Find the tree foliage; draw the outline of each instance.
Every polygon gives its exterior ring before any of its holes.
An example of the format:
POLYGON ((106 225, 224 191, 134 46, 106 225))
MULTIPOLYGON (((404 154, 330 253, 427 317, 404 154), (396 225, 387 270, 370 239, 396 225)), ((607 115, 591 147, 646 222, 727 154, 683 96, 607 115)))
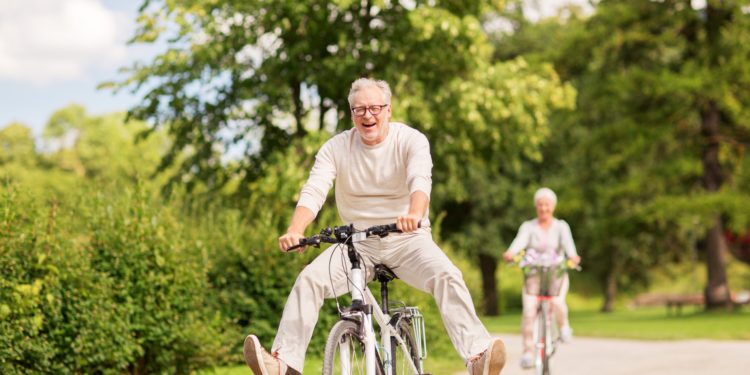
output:
MULTIPOLYGON (((602 1, 591 18, 584 20, 575 19, 557 26, 563 35, 553 47, 521 52, 511 48, 506 54, 521 53, 552 60, 564 79, 570 79, 578 90, 578 111, 560 119, 560 131, 545 156, 553 168, 541 167, 561 184, 568 197, 574 199, 572 214, 579 226, 586 257, 608 290, 608 310, 616 286, 631 286, 646 282, 645 270, 689 255, 693 237, 706 235, 715 250, 719 248, 722 223, 747 227, 747 204, 745 185, 737 183, 743 179, 744 149, 748 141, 747 122, 738 117, 747 107, 748 76, 746 70, 747 45, 738 41, 747 37, 747 17, 740 2, 709 2, 706 8, 695 10, 688 1, 602 1), (576 150, 566 155, 559 152, 566 145, 576 150), (713 117, 717 120, 713 129, 707 127, 713 117)), ((718 259, 710 269, 721 274, 723 260, 718 259)), ((537 30, 553 27, 549 22, 538 26, 537 30)), ((521 29, 527 37, 539 31, 521 29)))
POLYGON ((211 189, 218 189, 238 177, 244 182, 238 187, 247 195, 246 185, 261 175, 267 155, 278 149, 286 149, 293 138, 305 136, 309 130, 348 127, 348 105, 346 97, 350 82, 358 76, 368 75, 388 80, 396 87, 400 98, 404 99, 415 93, 415 84, 427 93, 448 80, 462 76, 473 68, 482 52, 475 40, 483 35, 477 18, 500 4, 495 1, 473 1, 469 2, 435 1, 396 2, 388 1, 233 1, 183 0, 183 1, 144 1, 139 18, 140 28, 133 42, 150 43, 160 38, 167 41, 169 49, 147 64, 135 65, 128 69, 131 78, 111 86, 143 93, 143 101, 129 112, 132 117, 150 121, 154 128, 166 127, 174 142, 162 163, 162 169, 176 162, 180 165, 172 181, 186 182, 189 188, 203 183, 211 189), (231 149, 238 162, 233 168, 225 169, 219 157, 231 149))

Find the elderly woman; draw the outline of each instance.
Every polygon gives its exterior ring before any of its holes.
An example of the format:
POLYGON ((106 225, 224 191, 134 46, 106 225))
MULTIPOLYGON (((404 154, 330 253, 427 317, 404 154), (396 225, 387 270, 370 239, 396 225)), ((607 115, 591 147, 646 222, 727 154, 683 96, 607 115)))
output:
MULTIPOLYGON (((580 262, 569 226, 565 221, 557 219, 553 215, 557 200, 555 193, 549 188, 538 189, 534 196, 537 218, 524 222, 520 227, 517 235, 503 256, 506 261, 512 261, 515 255, 526 249, 526 262, 532 262, 536 259, 553 257, 562 260, 564 255, 576 265, 580 262)), ((529 368, 534 366, 533 353, 533 327, 536 316, 538 302, 536 296, 528 294, 524 287, 523 294, 523 316, 522 323, 523 345, 523 354, 521 360, 521 367, 529 368)), ((553 305, 562 340, 568 343, 572 338, 572 332, 568 319, 568 311, 565 299, 569 285, 568 277, 565 273, 559 295, 553 299, 553 305)))

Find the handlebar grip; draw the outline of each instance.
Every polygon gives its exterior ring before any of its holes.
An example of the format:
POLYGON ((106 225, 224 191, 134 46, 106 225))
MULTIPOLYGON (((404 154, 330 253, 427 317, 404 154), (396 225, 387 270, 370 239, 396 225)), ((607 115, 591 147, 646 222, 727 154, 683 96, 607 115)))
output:
POLYGON ((290 252, 303 246, 304 245, 296 245, 294 246, 293 246, 285 250, 284 252, 290 252))
MULTIPOLYGON (((402 231, 398 230, 397 225, 396 223, 392 223, 387 225, 389 231, 396 232, 400 232, 402 231)), ((417 228, 421 228, 421 221, 420 222, 419 220, 417 228)))
POLYGON ((307 246, 318 246, 320 243, 320 239, 316 237, 311 237, 309 238, 301 238, 298 245, 295 245, 287 249, 285 252, 289 252, 293 250, 307 246))
MULTIPOLYGON (((401 233, 402 231, 398 229, 396 222, 390 224, 380 225, 371 227, 366 230, 367 235, 387 235, 387 233, 401 233)), ((421 228, 421 220, 418 224, 418 228, 421 228)))

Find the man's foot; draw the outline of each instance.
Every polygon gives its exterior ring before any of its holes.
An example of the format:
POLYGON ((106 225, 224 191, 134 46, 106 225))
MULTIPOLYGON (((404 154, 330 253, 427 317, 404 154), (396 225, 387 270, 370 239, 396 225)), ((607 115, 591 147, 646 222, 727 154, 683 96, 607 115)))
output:
POLYGON ((531 352, 524 352, 521 358, 520 363, 520 367, 524 369, 529 369, 534 367, 535 365, 533 355, 531 352))
POLYGON ((469 361, 468 369, 470 375, 499 375, 505 364, 506 358, 506 351, 505 346, 502 340, 497 338, 492 340, 487 350, 469 361))
POLYGON ((262 348, 258 339, 255 335, 248 335, 244 342, 244 355, 246 363, 253 372, 254 375, 301 375, 299 372, 289 367, 275 355, 271 355, 262 348))
POLYGON ((571 326, 562 326, 560 330, 560 338, 563 343, 568 343, 572 342, 573 338, 573 332, 572 328, 569 327, 571 326))

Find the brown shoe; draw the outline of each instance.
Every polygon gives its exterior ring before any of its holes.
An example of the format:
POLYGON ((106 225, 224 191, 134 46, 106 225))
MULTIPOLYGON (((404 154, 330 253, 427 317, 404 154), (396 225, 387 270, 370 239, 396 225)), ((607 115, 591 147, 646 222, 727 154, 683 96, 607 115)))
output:
POLYGON ((289 367, 275 355, 271 355, 262 348, 258 339, 255 335, 248 335, 244 342, 244 355, 246 363, 253 372, 254 375, 301 375, 301 373, 289 367))
POLYGON ((501 339, 496 338, 492 340, 488 349, 484 352, 480 354, 477 358, 470 360, 468 367, 469 373, 471 375, 499 375, 505 364, 506 360, 506 351, 504 343, 501 339))

